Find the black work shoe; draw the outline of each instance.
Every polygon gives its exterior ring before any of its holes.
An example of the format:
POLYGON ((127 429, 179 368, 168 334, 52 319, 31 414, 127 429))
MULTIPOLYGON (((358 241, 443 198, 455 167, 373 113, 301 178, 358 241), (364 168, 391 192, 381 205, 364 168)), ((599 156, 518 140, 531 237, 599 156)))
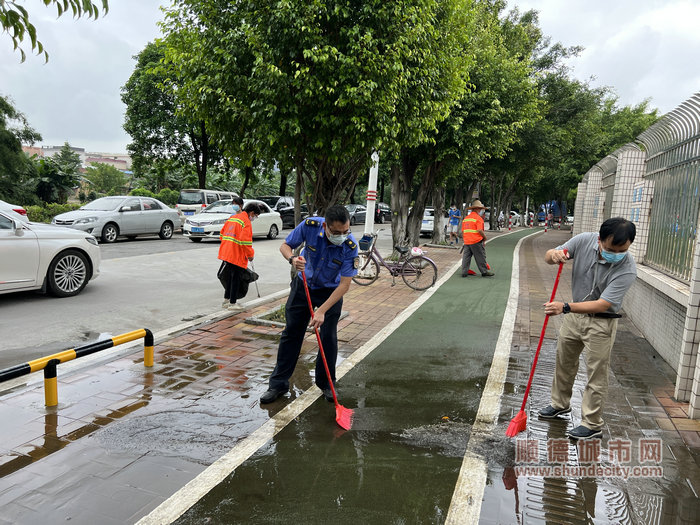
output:
POLYGON ((490 277, 495 275, 495 273, 490 271, 486 271, 488 272, 481 273, 482 277, 490 277))
POLYGON ((469 274, 463 274, 460 276, 464 278, 469 276, 469 274))
POLYGON ((550 405, 539 410, 538 414, 540 418, 548 419, 552 419, 556 418, 561 415, 567 414, 571 412, 571 408, 560 409, 556 409, 550 405))
POLYGON ((329 387, 328 389, 324 389, 322 390, 324 398, 329 402, 334 402, 334 399, 332 391, 329 387))
POLYGON ((283 395, 288 391, 285 390, 268 389, 260 398, 260 403, 263 404, 271 403, 283 395))
POLYGON ((571 430, 567 431, 567 436, 574 440, 583 440, 595 438, 600 438, 602 435, 602 429, 593 430, 581 425, 571 430))

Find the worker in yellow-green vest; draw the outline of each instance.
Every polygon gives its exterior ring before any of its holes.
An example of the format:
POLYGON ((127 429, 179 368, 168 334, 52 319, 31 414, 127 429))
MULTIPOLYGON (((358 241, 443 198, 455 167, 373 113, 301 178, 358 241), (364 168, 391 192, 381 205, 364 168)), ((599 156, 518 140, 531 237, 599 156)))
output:
POLYGON ((486 257, 484 245, 486 238, 484 231, 484 216, 486 208, 480 200, 476 199, 466 210, 471 210, 462 222, 463 245, 462 268, 461 275, 466 278, 469 274, 469 269, 473 254, 482 277, 488 277, 496 275, 489 268, 486 261, 486 257))

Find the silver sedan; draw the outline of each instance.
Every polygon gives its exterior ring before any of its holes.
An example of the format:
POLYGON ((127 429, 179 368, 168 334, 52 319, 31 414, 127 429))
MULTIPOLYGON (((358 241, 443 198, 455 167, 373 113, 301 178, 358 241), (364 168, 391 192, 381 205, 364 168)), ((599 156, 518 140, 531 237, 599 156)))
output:
POLYGON ((169 207, 157 199, 147 197, 125 196, 111 196, 97 199, 76 210, 58 215, 52 220, 52 224, 69 227, 87 232, 107 243, 113 243, 120 235, 131 239, 138 235, 153 234, 158 234, 161 239, 171 239, 175 226, 181 224, 177 211, 169 207))

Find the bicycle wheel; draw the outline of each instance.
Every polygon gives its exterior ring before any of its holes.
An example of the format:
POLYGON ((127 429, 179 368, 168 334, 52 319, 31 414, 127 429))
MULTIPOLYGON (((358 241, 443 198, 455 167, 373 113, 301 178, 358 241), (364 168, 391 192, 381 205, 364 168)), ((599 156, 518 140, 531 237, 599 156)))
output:
POLYGON ((378 264, 375 259, 364 254, 359 254, 359 258, 358 273, 353 279, 354 282, 359 285, 364 286, 370 285, 378 279, 380 269, 378 264))
POLYGON ((423 256, 414 256, 407 259, 401 269, 401 274, 404 281, 408 286, 416 290, 424 290, 432 286, 436 282, 438 270, 434 263, 429 259, 423 256))

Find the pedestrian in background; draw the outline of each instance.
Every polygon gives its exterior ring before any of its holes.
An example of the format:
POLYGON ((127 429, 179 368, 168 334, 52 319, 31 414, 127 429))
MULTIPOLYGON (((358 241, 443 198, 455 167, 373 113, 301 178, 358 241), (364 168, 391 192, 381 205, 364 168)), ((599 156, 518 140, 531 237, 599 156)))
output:
MULTIPOLYGON (((269 380, 269 388, 260 398, 261 403, 271 403, 289 390, 289 380, 295 368, 311 317, 301 272, 306 273, 312 305, 316 308, 311 324, 312 328, 319 328, 321 338, 332 380, 335 384, 335 368, 337 356, 337 325, 341 312, 344 294, 348 291, 352 278, 356 275, 359 262, 357 244, 350 231, 350 217, 345 206, 330 206, 326 212, 325 218, 315 217, 306 219, 290 233, 280 247, 280 251, 297 272, 292 281, 290 293, 285 307, 286 325, 279 343, 276 366, 269 380), (295 256, 292 251, 304 242, 305 246, 300 256, 295 256)), ((333 396, 320 354, 316 358, 315 382, 327 400, 333 402, 333 396)))
POLYGON ((487 266, 484 244, 486 237, 484 231, 484 222, 483 218, 486 209, 480 200, 476 199, 467 209, 472 211, 463 219, 462 224, 463 242, 462 269, 461 273, 462 277, 467 277, 468 275, 472 255, 474 256, 477 266, 483 277, 488 277, 496 275, 487 266))
POLYGON ((623 218, 619 217, 606 220, 600 227, 599 233, 589 232, 578 234, 562 245, 545 253, 545 261, 550 264, 559 264, 573 258, 572 279, 572 302, 551 302, 544 305, 546 315, 565 314, 559 334, 557 345, 556 365, 551 394, 551 404, 539 411, 539 416, 547 420, 571 412, 570 403, 581 352, 586 349, 587 381, 584 391, 581 409, 581 424, 566 433, 572 439, 589 439, 601 436, 603 424, 602 412, 608 389, 609 361, 616 334, 619 311, 625 294, 636 278, 636 267, 633 257, 628 250, 636 235, 635 224, 623 218))
MULTIPOLYGON (((220 234, 221 243, 219 249, 218 258, 224 262, 225 267, 219 271, 228 272, 228 285, 225 289, 222 307, 232 310, 239 311, 244 308, 237 303, 237 297, 241 272, 247 268, 248 262, 254 259, 254 250, 252 244, 252 223, 262 212, 258 203, 248 203, 243 210, 227 219, 222 228, 220 234)), ((239 197, 233 197, 232 202, 233 210, 242 206, 244 201, 239 197)))
POLYGON ((449 211, 449 226, 450 240, 449 244, 452 245, 457 241, 458 237, 458 230, 462 215, 460 210, 457 208, 455 203, 452 203, 451 207, 449 211))

